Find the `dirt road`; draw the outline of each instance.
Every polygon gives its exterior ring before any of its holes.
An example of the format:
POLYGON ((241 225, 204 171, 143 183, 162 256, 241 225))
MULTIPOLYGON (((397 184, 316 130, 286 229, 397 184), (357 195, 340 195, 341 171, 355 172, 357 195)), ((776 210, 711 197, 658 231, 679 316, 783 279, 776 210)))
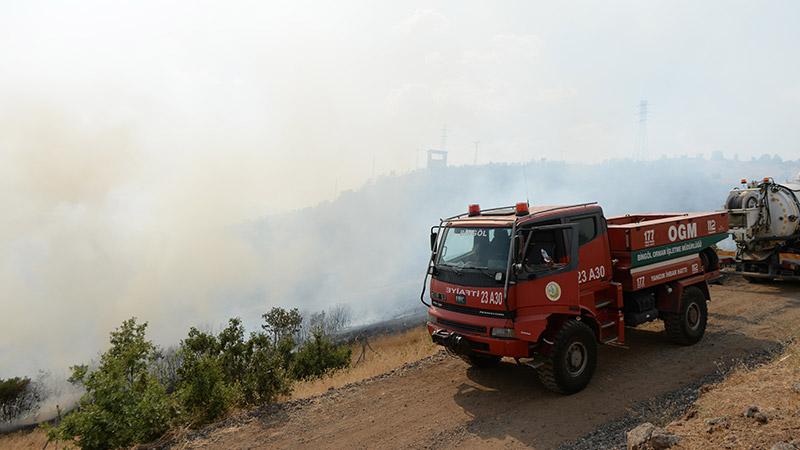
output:
POLYGON ((547 449, 579 437, 624 414, 635 404, 678 389, 715 371, 721 361, 729 361, 772 346, 800 326, 800 285, 783 283, 751 285, 738 279, 730 279, 720 286, 712 286, 709 327, 703 342, 691 347, 678 347, 667 341, 660 321, 643 328, 628 331, 628 349, 601 346, 597 373, 586 390, 571 396, 560 396, 545 390, 531 369, 506 362, 496 369, 482 371, 470 368, 460 360, 444 356, 437 357, 395 375, 331 392, 300 405, 217 429, 177 446, 183 448, 442 448, 529 447, 547 449))

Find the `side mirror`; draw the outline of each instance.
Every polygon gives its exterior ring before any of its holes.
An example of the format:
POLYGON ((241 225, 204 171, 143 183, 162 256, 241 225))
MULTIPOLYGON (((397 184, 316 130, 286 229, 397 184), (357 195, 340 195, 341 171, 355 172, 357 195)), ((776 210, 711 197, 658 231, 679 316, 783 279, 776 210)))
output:
POLYGON ((436 249, 436 244, 438 236, 438 232, 431 232, 430 237, 430 248, 433 253, 436 249))

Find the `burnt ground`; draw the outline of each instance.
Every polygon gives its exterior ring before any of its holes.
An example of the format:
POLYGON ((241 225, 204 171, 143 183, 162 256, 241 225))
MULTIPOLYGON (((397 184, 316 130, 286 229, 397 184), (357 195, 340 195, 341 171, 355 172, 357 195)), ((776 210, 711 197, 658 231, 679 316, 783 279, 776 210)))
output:
POLYGON ((700 387, 723 377, 730 368, 742 362, 753 364, 775 353, 800 324, 800 284, 778 283, 752 285, 733 277, 721 285, 712 286, 709 327, 705 339, 695 346, 683 347, 668 343, 660 321, 628 332, 627 348, 601 347, 597 372, 588 389, 569 397, 550 393, 539 383, 531 369, 510 362, 490 370, 471 369, 461 360, 440 355, 414 363, 394 372, 331 391, 320 396, 252 411, 183 437, 173 445, 180 448, 440 448, 530 447, 539 449, 615 447, 624 443, 624 432, 644 420, 664 423, 682 414, 694 400, 700 387))

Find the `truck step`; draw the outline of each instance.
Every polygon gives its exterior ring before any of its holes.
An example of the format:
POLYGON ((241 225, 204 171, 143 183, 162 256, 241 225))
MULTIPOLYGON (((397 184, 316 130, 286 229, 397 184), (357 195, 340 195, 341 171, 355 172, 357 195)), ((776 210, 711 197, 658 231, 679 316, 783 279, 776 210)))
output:
POLYGON ((627 349, 630 348, 622 343, 620 343, 617 337, 611 337, 613 338, 606 339, 600 342, 603 344, 608 345, 610 346, 627 349))
POLYGON ((544 363, 543 361, 534 359, 535 358, 517 358, 516 361, 518 364, 523 365, 530 367, 534 369, 537 369, 543 365, 544 363))
POLYGON ((609 321, 611 322, 604 323, 599 327, 602 329, 604 329, 617 325, 617 322, 615 321, 609 321))

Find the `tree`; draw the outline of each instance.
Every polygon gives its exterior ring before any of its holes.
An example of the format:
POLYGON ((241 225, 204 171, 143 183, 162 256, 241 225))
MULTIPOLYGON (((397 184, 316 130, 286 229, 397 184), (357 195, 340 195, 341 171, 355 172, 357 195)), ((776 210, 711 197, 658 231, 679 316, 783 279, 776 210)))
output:
POLYGON ((332 371, 347 367, 349 366, 351 359, 351 347, 344 345, 337 345, 327 336, 321 330, 317 329, 312 332, 312 338, 302 344, 294 358, 292 369, 293 376, 297 379, 307 379, 318 378, 332 371))
POLYGON ((145 338, 147 323, 137 324, 135 317, 127 320, 117 329, 111 333, 111 348, 102 355, 97 369, 90 371, 86 365, 74 366, 70 381, 83 385, 87 391, 80 400, 77 410, 66 416, 58 426, 49 431, 50 439, 71 440, 79 436, 76 444, 83 448, 96 449, 127 447, 135 443, 150 441, 158 437, 169 428, 176 414, 174 407, 164 388, 148 370, 149 365, 156 356, 156 350, 153 344, 145 338))
POLYGON ((183 356, 179 351, 179 347, 175 346, 171 346, 164 349, 160 349, 156 352, 156 356, 151 365, 150 371, 154 374, 160 383, 164 386, 167 393, 171 394, 176 390, 179 379, 179 375, 178 371, 183 364, 183 356))
POLYGON ((192 327, 185 339, 181 341, 179 353, 182 360, 182 364, 178 371, 179 379, 177 387, 177 396, 188 421, 195 424, 202 424, 222 416, 235 404, 238 398, 238 391, 228 383, 220 356, 220 343, 216 336, 192 327))
POLYGON ((350 325, 352 314, 351 309, 346 305, 338 304, 329 308, 328 310, 310 314, 303 323, 300 333, 300 340, 304 341, 312 339, 315 331, 320 331, 327 336, 333 336, 346 328, 350 325))
POLYGON ((242 379, 249 363, 249 353, 250 349, 245 341, 245 331, 240 318, 231 318, 229 322, 228 326, 219 333, 217 339, 222 366, 226 376, 226 380, 231 383, 242 379))
MULTIPOLYGON (((208 422, 224 415, 235 405, 251 405, 272 402, 280 395, 289 394, 291 386, 288 372, 294 343, 288 327, 282 328, 284 335, 276 346, 270 336, 263 332, 253 333, 246 339, 243 325, 239 318, 233 318, 217 336, 192 328, 180 348, 183 364, 179 371, 178 397, 191 422, 197 424, 208 422)), ((275 316, 282 320, 286 319, 285 315, 280 317, 275 316)))
POLYGON ((288 311, 279 307, 273 307, 269 312, 262 315, 266 323, 261 327, 266 331, 272 335, 273 344, 277 346, 280 341, 288 337, 293 337, 300 329, 302 322, 302 317, 297 308, 294 308, 288 311))
POLYGON ((41 382, 32 382, 30 378, 26 377, 23 378, 17 377, 5 379, 0 378, 0 422, 9 422, 32 414, 38 411, 40 402, 45 394, 41 382))
POLYGON ((245 400, 252 404, 269 403, 275 401, 279 395, 288 395, 291 391, 291 381, 289 377, 289 369, 291 362, 291 347, 286 347, 293 344, 292 339, 283 339, 277 348, 273 345, 269 336, 262 332, 260 333, 252 333, 248 342, 249 365, 242 384, 244 389, 245 400))

